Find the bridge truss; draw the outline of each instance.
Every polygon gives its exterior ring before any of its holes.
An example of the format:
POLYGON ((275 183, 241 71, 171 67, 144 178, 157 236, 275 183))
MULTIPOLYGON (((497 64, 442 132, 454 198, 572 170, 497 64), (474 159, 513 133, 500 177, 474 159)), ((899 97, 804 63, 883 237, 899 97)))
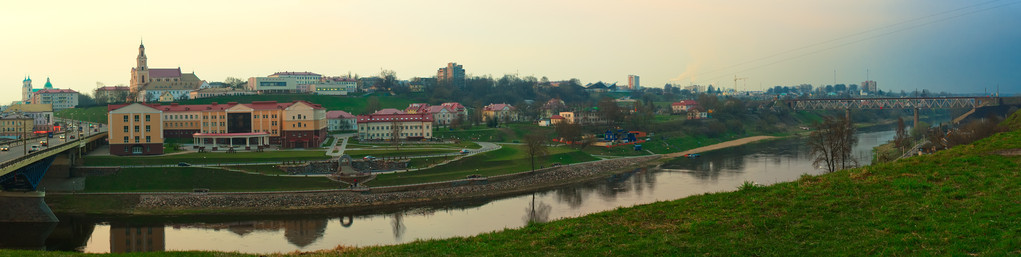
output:
POLYGON ((828 109, 835 110, 858 109, 971 109, 995 103, 996 98, 986 97, 940 97, 938 98, 861 98, 839 99, 803 99, 786 101, 791 108, 804 110, 813 109, 828 109))

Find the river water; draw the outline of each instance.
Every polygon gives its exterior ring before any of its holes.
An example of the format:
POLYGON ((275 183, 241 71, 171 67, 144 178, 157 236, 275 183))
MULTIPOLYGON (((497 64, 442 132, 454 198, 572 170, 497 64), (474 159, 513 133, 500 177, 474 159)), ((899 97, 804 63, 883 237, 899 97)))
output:
MULTIPOLYGON (((268 253, 333 249, 339 245, 356 246, 397 244, 423 239, 438 239, 467 236, 525 226, 530 220, 540 222, 580 216, 632 205, 671 200, 708 192, 734 191, 746 180, 765 185, 795 180, 803 174, 821 175, 822 170, 816 168, 802 138, 793 138, 746 145, 705 153, 698 159, 679 158, 666 163, 663 169, 646 169, 571 186, 499 199, 402 210, 388 213, 324 216, 256 217, 192 217, 139 220, 135 218, 76 216, 60 216, 61 222, 47 234, 44 229, 38 229, 45 239, 45 244, 20 248, 89 252, 94 253, 179 250, 238 251, 248 253, 268 253)), ((871 161, 871 148, 893 139, 895 132, 886 128, 878 131, 860 131, 854 154, 862 166, 871 161)), ((23 238, 23 231, 0 231, 0 246, 6 238, 23 238)))

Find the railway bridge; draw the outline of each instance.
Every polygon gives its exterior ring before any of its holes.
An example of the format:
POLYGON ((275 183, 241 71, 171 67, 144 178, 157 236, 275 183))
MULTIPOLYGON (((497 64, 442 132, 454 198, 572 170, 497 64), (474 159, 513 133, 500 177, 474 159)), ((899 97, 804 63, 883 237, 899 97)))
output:
POLYGON ((974 112, 979 107, 999 105, 1003 102, 999 97, 905 97, 903 98, 846 98, 824 99, 807 99, 785 100, 784 104, 796 110, 845 110, 848 117, 850 109, 914 109, 914 115, 913 124, 918 124, 919 114, 919 110, 924 109, 972 109, 960 117, 953 119, 955 123, 974 112))

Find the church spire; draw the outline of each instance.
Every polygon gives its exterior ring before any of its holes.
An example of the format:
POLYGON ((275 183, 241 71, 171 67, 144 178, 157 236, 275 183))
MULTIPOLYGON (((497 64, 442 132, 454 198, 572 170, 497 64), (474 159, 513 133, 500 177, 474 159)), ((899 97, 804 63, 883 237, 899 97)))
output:
POLYGON ((146 70, 147 68, 147 58, 145 54, 145 50, 144 45, 140 39, 139 53, 137 58, 136 59, 136 69, 139 70, 146 70))

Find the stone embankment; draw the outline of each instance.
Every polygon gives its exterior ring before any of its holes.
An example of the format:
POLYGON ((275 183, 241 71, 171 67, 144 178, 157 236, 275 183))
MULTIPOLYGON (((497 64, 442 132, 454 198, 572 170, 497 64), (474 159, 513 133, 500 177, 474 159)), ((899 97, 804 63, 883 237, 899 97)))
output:
POLYGON ((382 188, 372 188, 365 192, 355 192, 343 190, 319 192, 265 193, 219 193, 197 194, 157 194, 143 195, 135 209, 144 212, 155 212, 177 210, 241 210, 278 211, 302 209, 308 210, 346 208, 371 208, 397 205, 485 198, 531 191, 564 185, 579 181, 632 170, 641 167, 658 156, 646 156, 642 157, 614 159, 542 169, 534 172, 527 172, 491 177, 486 181, 470 181, 466 180, 382 188))

